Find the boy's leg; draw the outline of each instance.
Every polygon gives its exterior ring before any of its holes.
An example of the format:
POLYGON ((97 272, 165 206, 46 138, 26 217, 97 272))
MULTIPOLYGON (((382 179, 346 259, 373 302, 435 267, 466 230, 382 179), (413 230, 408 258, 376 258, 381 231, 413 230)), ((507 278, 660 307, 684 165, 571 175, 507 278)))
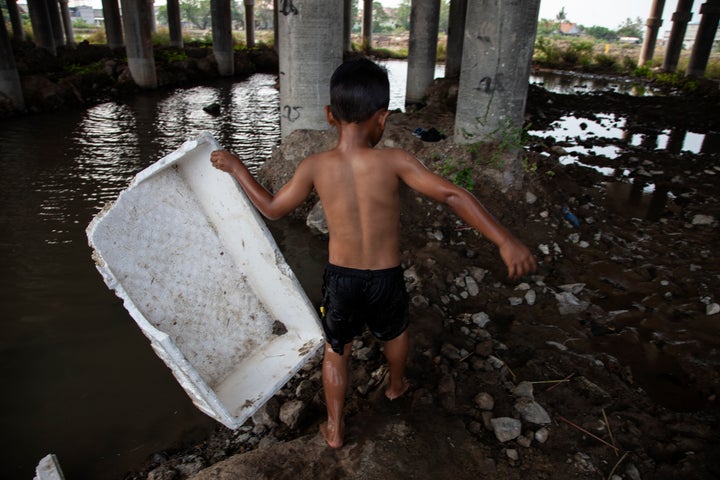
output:
POLYGON ((389 380, 385 394, 388 399, 393 400, 403 395, 410 386, 404 375, 408 350, 408 333, 406 328, 401 335, 384 343, 384 353, 389 365, 389 380))
POLYGON ((330 344, 326 342, 323 363, 322 378, 328 416, 327 422, 321 425, 321 431, 329 446, 336 448, 343 446, 344 427, 343 410, 345 397, 348 385, 348 370, 352 347, 351 343, 344 345, 343 356, 333 351, 330 344))

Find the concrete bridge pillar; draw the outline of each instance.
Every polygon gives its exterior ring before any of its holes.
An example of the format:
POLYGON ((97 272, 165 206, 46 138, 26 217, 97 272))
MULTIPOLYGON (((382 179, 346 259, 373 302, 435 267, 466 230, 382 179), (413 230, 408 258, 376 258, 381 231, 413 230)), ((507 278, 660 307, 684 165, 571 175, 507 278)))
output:
POLYGON ((183 44, 181 18, 179 4, 179 0, 168 0, 166 5, 167 7, 168 23, 170 39, 170 47, 183 48, 183 44))
POLYGON ((373 11, 372 13, 373 0, 363 0, 363 12, 362 35, 362 47, 363 51, 367 51, 368 49, 372 47, 372 27, 373 11))
POLYGON ((48 4, 50 0, 28 0, 28 7, 31 20, 34 39, 35 44, 39 47, 48 50, 52 55, 56 55, 56 48, 48 4))
POLYGON ((255 29, 254 10, 255 0, 244 0, 245 12, 246 43, 247 47, 255 47, 255 29))
POLYGON ((112 49, 116 49, 124 47, 124 43, 122 29, 122 25, 119 8, 118 0, 102 0, 103 13, 104 19, 107 45, 112 49))
POLYGON ((8 97, 12 103, 16 110, 20 110, 24 109, 24 99, 19 76, 14 59, 12 47, 2 11, 0 9, 0 95, 4 95, 8 97))
POLYGON ((646 29, 639 59, 638 65, 642 66, 651 61, 654 55, 654 51, 656 44, 658 32, 662 24, 662 14, 666 0, 653 0, 653 2, 650 15, 646 22, 646 29))
POLYGON ((677 70, 678 62, 683 46, 687 25, 692 17, 692 10, 693 0, 678 0, 677 8, 672 17, 673 24, 666 49, 662 69, 666 72, 674 72, 677 70))
POLYGON ((343 8, 344 6, 343 15, 343 51, 348 52, 352 51, 352 42, 351 38, 352 28, 352 0, 343 0, 343 8))
POLYGON ((48 0, 47 4, 51 22, 55 44, 56 48, 65 45, 65 37, 64 35, 58 0, 48 0))
POLYGON ((454 140, 458 145, 480 142, 499 142, 515 145, 501 153, 503 165, 503 181, 506 186, 517 186, 521 173, 518 157, 519 140, 523 125, 530 71, 539 10, 540 0, 528 0, 524 2, 509 2, 502 0, 476 0, 468 2, 462 62, 455 122, 454 140))
POLYGON ((427 89, 433 81, 436 64, 437 46, 440 7, 440 0, 411 0, 410 31, 408 57, 408 63, 405 105, 410 105, 422 103, 427 89))
POLYGON ((337 20, 342 18, 343 6, 342 2, 321 0, 282 0, 278 14, 280 103, 281 113, 281 137, 285 139, 292 131, 300 129, 323 130, 329 128, 323 108, 330 103, 330 92, 329 83, 333 72, 342 61, 343 24, 337 20))
POLYGON ((7 0, 7 6, 13 33, 13 38, 20 41, 25 41, 25 33, 22 24, 22 22, 17 4, 17 0, 7 0))
POLYGON ((691 76, 700 77, 704 76, 707 65, 720 19, 720 0, 707 0, 700 8, 701 19, 693 48, 690 57, 686 73, 687 76, 691 76))
POLYGON ((447 46, 446 56, 445 75, 446 78, 457 78, 460 74, 462 59, 463 39, 465 31, 465 25, 467 5, 467 0, 451 0, 449 14, 449 20, 447 46))
POLYGON ((232 28, 231 7, 230 0, 211 0, 212 31, 213 45, 213 52, 217 62, 220 76, 232 76, 234 73, 234 58, 232 28))
POLYGON ((61 17, 64 31, 65 31, 66 41, 67 46, 75 46, 76 44, 74 37, 70 14, 68 6, 68 0, 59 0, 61 17))
POLYGON ((143 88, 157 88, 157 76, 155 66, 151 33, 150 17, 148 11, 151 5, 147 0, 122 0, 124 35, 127 43, 126 48, 129 69, 132 77, 136 84, 143 88))

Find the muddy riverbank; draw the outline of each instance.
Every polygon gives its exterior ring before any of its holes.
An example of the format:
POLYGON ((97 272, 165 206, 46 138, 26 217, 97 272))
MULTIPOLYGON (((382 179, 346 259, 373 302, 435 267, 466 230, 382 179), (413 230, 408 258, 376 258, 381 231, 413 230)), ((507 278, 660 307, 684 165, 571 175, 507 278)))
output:
MULTIPOLYGON (((400 146, 416 154, 431 168, 449 175, 471 165, 474 191, 487 208, 537 253, 539 272, 518 282, 509 282, 493 246, 460 223, 450 212, 407 191, 403 219, 403 260, 413 301, 409 371, 413 386, 405 399, 390 403, 383 398, 383 359, 379 345, 366 336, 356 342, 348 407, 348 442, 341 451, 329 451, 316 432, 324 413, 318 359, 293 380, 247 425, 234 433, 221 427, 205 442, 158 455, 126 478, 370 478, 391 474, 406 478, 626 478, 630 479, 717 478, 720 366, 720 263, 713 251, 719 240, 720 203, 715 192, 720 165, 716 136, 720 129, 717 90, 692 95, 632 96, 610 92, 559 96, 534 86, 529 91, 527 114, 531 134, 525 138, 523 189, 501 194, 492 174, 492 152, 454 145, 451 141, 424 142, 411 134, 416 127, 452 132, 452 83, 439 81, 425 110, 391 115, 381 146, 400 146), (673 140, 673 132, 703 136, 698 147, 673 140), (623 132, 610 139, 592 128, 597 120, 623 132), (578 134, 553 129, 569 117, 577 119, 578 134)), ((296 133, 296 143, 289 139, 264 168, 264 180, 271 188, 281 183, 304 153, 332 144, 331 133, 296 133)))

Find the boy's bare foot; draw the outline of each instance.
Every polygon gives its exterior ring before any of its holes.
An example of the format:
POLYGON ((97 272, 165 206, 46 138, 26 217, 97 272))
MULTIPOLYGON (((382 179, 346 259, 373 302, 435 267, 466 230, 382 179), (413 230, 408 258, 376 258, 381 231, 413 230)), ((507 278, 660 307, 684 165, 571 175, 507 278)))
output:
POLYGON ((341 448, 343 445, 343 439, 344 435, 343 428, 344 427, 341 423, 340 428, 336 428, 328 422, 323 422, 320 426, 320 430, 328 445, 333 448, 341 448))
POLYGON ((391 401, 396 399, 400 397, 407 392, 410 386, 409 382, 406 378, 402 378, 400 386, 396 388, 392 388, 392 385, 388 385, 388 386, 385 392, 386 397, 391 401))

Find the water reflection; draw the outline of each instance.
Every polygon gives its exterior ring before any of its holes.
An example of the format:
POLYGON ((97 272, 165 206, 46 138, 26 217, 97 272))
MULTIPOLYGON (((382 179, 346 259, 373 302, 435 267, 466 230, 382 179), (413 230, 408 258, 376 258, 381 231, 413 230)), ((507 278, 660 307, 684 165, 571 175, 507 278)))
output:
POLYGON ((653 96, 656 92, 651 88, 649 88, 637 82, 623 78, 615 78, 575 72, 554 71, 548 74, 534 74, 530 76, 530 84, 540 86, 553 93, 570 94, 574 95, 595 92, 612 92, 636 96, 653 96))

